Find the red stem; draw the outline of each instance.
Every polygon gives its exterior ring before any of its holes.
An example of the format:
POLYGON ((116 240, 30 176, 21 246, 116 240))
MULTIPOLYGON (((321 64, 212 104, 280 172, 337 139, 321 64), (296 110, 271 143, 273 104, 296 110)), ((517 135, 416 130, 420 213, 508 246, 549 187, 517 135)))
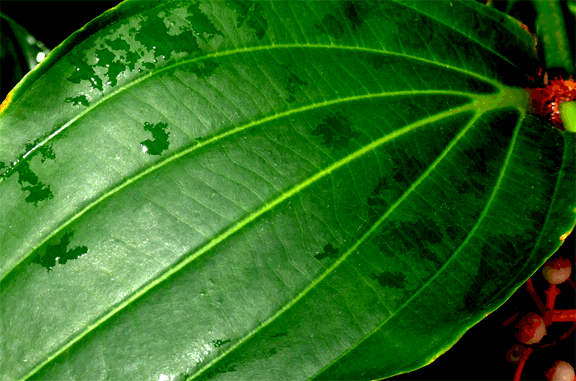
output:
POLYGON ((520 381, 521 379, 521 374, 524 366, 529 356, 533 351, 532 347, 528 347, 522 352, 522 356, 517 366, 513 381, 520 381))
MULTIPOLYGON (((574 323, 570 329, 569 329, 562 335, 558 341, 562 341, 568 338, 572 332, 576 329, 576 323, 574 323)), ((557 341, 553 341, 553 342, 548 344, 540 345, 540 348, 543 349, 551 346, 555 346, 557 343, 557 341)))
POLYGON ((527 291, 529 292, 533 299, 536 303, 541 313, 541 315, 544 315, 546 309, 538 295, 535 289, 531 278, 529 278, 526 283, 527 291))
POLYGON ((519 314, 520 313, 516 313, 509 318, 503 322, 504 327, 509 325, 515 321, 519 314))
POLYGON ((576 285, 573 280, 569 278, 567 281, 572 287, 573 288, 576 290, 576 285))
POLYGON ((570 310, 555 310, 553 311, 552 320, 554 322, 576 322, 576 309, 572 309, 570 310))
POLYGON ((554 309, 555 300, 557 296, 561 293, 560 291, 555 284, 550 284, 549 288, 545 291, 546 297, 546 308, 552 310, 554 309))
POLYGON ((576 324, 575 322, 569 330, 568 330, 561 336, 560 341, 564 340, 569 337, 572 332, 576 329, 576 324))

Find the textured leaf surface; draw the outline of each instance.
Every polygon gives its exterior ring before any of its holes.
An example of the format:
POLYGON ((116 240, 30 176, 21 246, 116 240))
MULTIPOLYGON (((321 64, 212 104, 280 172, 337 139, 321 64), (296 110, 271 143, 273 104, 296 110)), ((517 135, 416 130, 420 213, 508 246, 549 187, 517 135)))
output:
POLYGON ((306 380, 366 380, 386 377, 423 367, 444 352, 487 313, 498 307, 561 245, 560 236, 574 227, 574 137, 526 114, 526 95, 516 87, 538 68, 530 37, 514 20, 474 2, 374 1, 352 2, 243 2, 127 1, 98 18, 68 39, 22 81, 3 104, 0 119, 0 367, 3 380, 306 380))

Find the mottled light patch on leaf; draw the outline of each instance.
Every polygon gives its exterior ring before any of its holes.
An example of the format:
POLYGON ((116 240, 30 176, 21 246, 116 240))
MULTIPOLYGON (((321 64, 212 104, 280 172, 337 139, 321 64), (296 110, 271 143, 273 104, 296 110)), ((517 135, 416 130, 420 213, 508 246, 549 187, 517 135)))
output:
POLYGON ((86 95, 82 94, 75 97, 67 97, 65 101, 68 103, 72 103, 73 106, 79 105, 88 106, 89 104, 89 102, 86 95))
MULTIPOLYGON (((483 138, 493 143, 489 145, 481 144, 478 139, 470 141, 468 147, 463 152, 461 161, 462 169, 466 174, 465 178, 469 180, 462 190, 465 192, 484 193, 494 185, 491 175, 498 171, 505 159, 513 128, 500 128, 496 129, 484 129, 483 138)), ((513 113, 503 113, 488 115, 484 116, 488 122, 498 125, 507 126, 514 126, 518 117, 514 111, 513 113), (491 122, 488 120, 495 119, 491 122)))
MULTIPOLYGON (((44 163, 47 159, 54 160, 55 160, 55 154, 51 146, 46 144, 41 146, 36 149, 35 154, 39 153, 42 157, 41 159, 41 163, 44 163)), ((33 149, 31 148, 35 147, 37 143, 33 143, 26 146, 26 150, 33 149)))
POLYGON ((124 63, 129 70, 134 70, 139 59, 143 56, 143 52, 139 51, 140 52, 133 51, 131 47, 127 42, 127 41, 119 37, 113 40, 107 40, 111 48, 113 48, 116 53, 118 63, 124 63))
POLYGON ((408 155, 405 151, 391 151, 387 165, 389 168, 389 175, 380 177, 367 200, 368 210, 368 224, 371 225, 380 219, 384 214, 401 196, 417 178, 421 176, 426 167, 422 161, 416 157, 408 155))
POLYGON ((40 154, 40 163, 45 163, 46 159, 55 160, 55 155, 51 146, 47 145, 43 145, 37 148, 37 142, 26 143, 25 150, 28 152, 32 151, 25 159, 21 159, 13 163, 12 167, 1 175, 7 178, 11 177, 14 173, 18 173, 18 182, 23 192, 29 192, 25 198, 26 202, 31 203, 37 206, 39 202, 54 198, 50 186, 42 182, 30 166, 31 160, 40 154))
POLYGON ((191 62, 187 65, 181 68, 182 70, 191 72, 197 75, 198 78, 205 78, 212 75, 213 73, 220 65, 216 60, 208 58, 210 59, 204 59, 191 62))
POLYGON ((398 272, 394 272, 384 271, 377 275, 373 273, 371 275, 372 279, 376 280, 382 287, 388 287, 396 289, 405 289, 407 284, 407 278, 405 274, 398 272))
POLYGON ((444 235, 442 230, 432 218, 422 218, 421 220, 413 223, 407 222, 395 222, 394 227, 387 231, 387 247, 391 250, 398 253, 409 253, 414 256, 420 256, 425 268, 431 271, 439 269, 444 263, 444 259, 437 253, 442 252, 435 247, 439 245, 443 242, 444 235))
POLYGON ((169 136, 169 132, 166 131, 167 125, 166 123, 159 123, 155 125, 147 122, 144 125, 144 129, 152 133, 153 140, 148 139, 144 141, 140 142, 143 152, 152 155, 161 155, 163 151, 167 150, 169 148, 169 144, 168 140, 169 136))
POLYGON ((379 21, 385 14, 381 8, 381 1, 366 0, 361 2, 355 1, 347 1, 343 2, 343 14, 351 25, 353 30, 355 31, 363 26, 368 18, 377 18, 379 21))
POLYGON ((182 7, 171 9, 167 12, 161 12, 157 15, 162 18, 169 36, 178 36, 185 32, 192 32, 199 37, 205 42, 217 35, 222 36, 224 35, 219 31, 208 17, 200 8, 200 3, 194 2, 186 7, 182 7))
POLYGON ((322 259, 330 257, 330 258, 337 259, 339 253, 339 249, 334 247, 333 246, 332 244, 328 244, 326 245, 325 245, 322 252, 314 256, 317 260, 321 261, 322 259))
POLYGON ((177 36, 170 36, 164 22, 163 18, 156 16, 150 18, 136 37, 136 39, 146 46, 148 51, 153 51, 154 63, 159 59, 170 59, 172 52, 178 53, 185 52, 189 54, 195 53, 199 51, 198 43, 192 33, 182 33, 177 36))
POLYGON ((288 98, 286 99, 290 104, 297 100, 295 96, 298 89, 302 86, 307 85, 307 82, 299 78, 293 71, 293 65, 287 64, 281 66, 286 72, 286 76, 285 80, 286 82, 285 89, 288 93, 288 98))
POLYGON ((167 30, 167 34, 171 36, 177 36, 186 31, 190 30, 190 24, 187 19, 188 13, 186 7, 177 8, 171 9, 167 12, 159 12, 158 15, 162 20, 167 30))
POLYGON ((103 83, 102 79, 94 70, 93 65, 88 64, 83 58, 79 57, 75 60, 76 67, 72 74, 66 79, 72 83, 79 84, 83 81, 87 81, 91 83, 91 87, 103 92, 103 83))
POLYGON ((227 1, 226 4, 229 8, 234 9, 238 16, 237 19, 237 27, 240 28, 245 25, 252 29, 258 38, 261 39, 266 33, 268 27, 268 23, 263 13, 264 9, 261 3, 254 1, 227 1))
POLYGON ((344 14, 351 24, 354 30, 358 28, 363 24, 363 20, 360 16, 356 7, 355 2, 351 1, 347 1, 343 3, 344 7, 344 14))
POLYGON ((215 27, 214 23, 208 18, 205 12, 200 9, 200 2, 193 2, 188 7, 188 15, 186 16, 186 20, 189 21, 192 29, 205 43, 215 36, 224 36, 219 29, 215 27))
MULTIPOLYGON (((103 76, 107 76, 107 82, 105 82, 105 85, 116 86, 118 82, 117 78, 119 74, 127 69, 127 65, 121 62, 117 54, 108 48, 96 50, 96 54, 98 58, 98 62, 101 63, 98 67, 102 69, 99 74, 103 76), (105 66, 108 70, 103 70, 105 66)), ((95 72, 98 71, 94 67, 95 72)))
POLYGON ((75 69, 67 79, 73 83, 79 84, 84 81, 88 81, 92 88, 104 92, 107 86, 113 87, 117 85, 120 75, 136 68, 138 61, 145 56, 144 45, 135 43, 133 36, 140 28, 140 23, 147 18, 142 17, 134 17, 127 22, 119 25, 111 34, 105 37, 96 39, 93 47, 84 51, 81 56, 79 55, 72 56, 72 60, 75 65, 75 69))
POLYGON ((520 266, 525 257, 534 247, 535 238, 525 234, 520 233, 517 235, 497 234, 492 236, 490 242, 478 242, 477 250, 481 253, 479 262, 476 273, 471 274, 472 284, 465 287, 468 291, 464 294, 463 299, 464 308, 459 309, 471 313, 472 313, 484 308, 493 301, 483 297, 486 295, 491 295, 496 294, 506 282, 506 277, 495 277, 494 274, 501 273, 501 269, 506 268, 511 265, 516 265, 520 266), (501 252, 506 253, 506 255, 497 255, 501 252))
MULTIPOLYGON (((222 33, 216 28, 212 22, 200 8, 198 3, 194 3, 186 7, 182 7, 171 10, 167 13, 161 12, 147 20, 140 32, 135 37, 152 55, 154 64, 161 60, 172 60, 177 58, 181 58, 186 55, 195 55, 201 51, 200 42, 206 43, 216 35, 222 36, 222 33)), ((150 69, 152 68, 149 62, 145 66, 150 69)))
POLYGON ((367 199, 368 211, 368 220, 369 224, 375 223, 386 211, 393 202, 400 196, 401 192, 399 190, 392 188, 391 181, 388 177, 380 177, 376 186, 373 190, 371 194, 367 199))
POLYGON ((320 136, 323 141, 323 145, 331 149, 337 149, 342 150, 348 148, 351 140, 360 137, 361 134, 354 128, 352 123, 344 116, 338 113, 331 113, 326 117, 324 118, 322 123, 318 124, 312 134, 314 136, 320 136))
POLYGON ((229 343, 232 341, 229 339, 225 339, 227 340, 213 340, 212 343, 214 346, 215 347, 217 348, 227 343, 229 343))
POLYGON ((33 262, 39 264, 50 272, 57 263, 64 265, 70 260, 74 260, 88 253, 88 248, 85 246, 78 246, 68 249, 68 247, 74 234, 75 233, 71 231, 64 234, 56 244, 48 244, 42 253, 42 250, 34 257, 33 262))
POLYGON ((142 24, 149 18, 146 16, 138 16, 130 19, 126 22, 121 24, 108 36, 96 39, 97 46, 101 48, 106 47, 114 53, 119 62, 126 65, 129 70, 135 70, 142 64, 138 65, 139 61, 145 59, 151 59, 151 57, 146 57, 147 52, 144 45, 134 39, 134 36, 141 30, 142 24))
POLYGON ((332 37, 336 39, 340 39, 344 34, 344 27, 340 21, 334 15, 328 14, 323 17, 321 26, 320 24, 316 26, 318 31, 322 33, 325 33, 332 37))

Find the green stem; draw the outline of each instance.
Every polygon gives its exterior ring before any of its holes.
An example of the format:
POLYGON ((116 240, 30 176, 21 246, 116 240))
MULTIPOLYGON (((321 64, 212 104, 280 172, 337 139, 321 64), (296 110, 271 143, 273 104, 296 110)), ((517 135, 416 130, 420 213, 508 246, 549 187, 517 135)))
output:
POLYGON ((566 130, 572 132, 576 132, 576 101, 573 101, 560 104, 560 117, 563 123, 566 130))
POLYGON ((532 0, 532 3, 537 13, 536 24, 536 32, 538 39, 538 43, 542 45, 546 69, 562 69, 569 73, 573 74, 575 71, 574 63, 571 55, 570 44, 567 36, 566 29, 559 0, 532 0))

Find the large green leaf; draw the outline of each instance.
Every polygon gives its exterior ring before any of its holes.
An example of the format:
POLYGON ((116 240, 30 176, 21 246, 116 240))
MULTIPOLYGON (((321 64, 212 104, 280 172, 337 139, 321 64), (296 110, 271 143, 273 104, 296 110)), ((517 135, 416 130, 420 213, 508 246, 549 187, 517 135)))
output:
POLYGON ((3 380, 338 380, 364 380, 386 377, 423 367, 451 347, 470 327, 503 303, 561 244, 560 236, 575 227, 574 136, 526 114, 527 94, 517 86, 538 68, 531 36, 514 20, 477 2, 441 2, 368 1, 356 2, 316 1, 237 2, 127 1, 88 24, 56 49, 18 85, 2 106, 0 117, 0 275, 0 367, 3 380))

